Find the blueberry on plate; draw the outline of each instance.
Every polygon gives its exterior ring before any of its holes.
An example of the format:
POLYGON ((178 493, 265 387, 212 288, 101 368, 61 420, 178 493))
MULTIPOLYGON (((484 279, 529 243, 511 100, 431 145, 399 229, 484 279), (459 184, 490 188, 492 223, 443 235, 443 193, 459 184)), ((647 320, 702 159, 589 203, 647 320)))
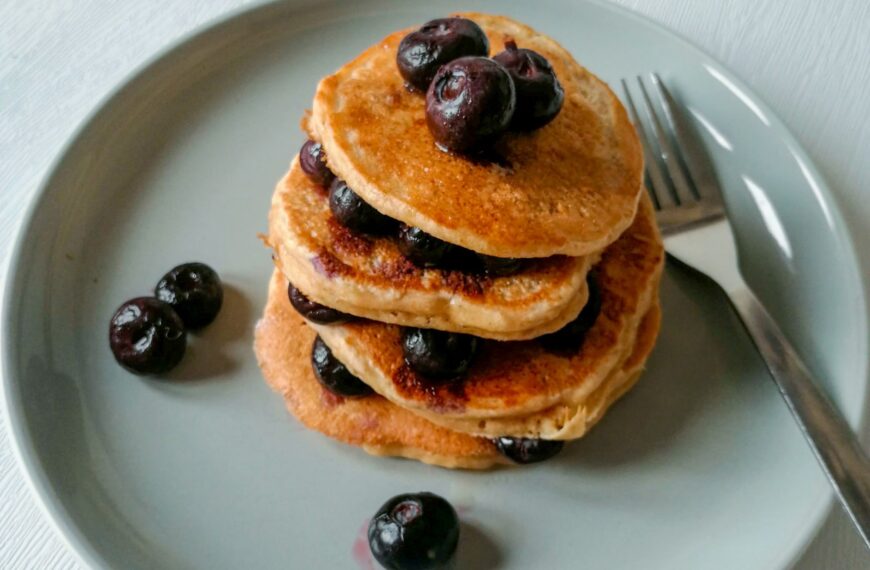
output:
POLYGON ((433 20, 405 36, 400 42, 397 53, 397 65, 400 73, 409 86, 425 93, 437 71, 443 65, 463 56, 486 56, 489 51, 489 43, 482 29, 474 22, 467 19, 454 17, 433 20))
POLYGON ((156 298, 169 304, 181 318, 187 328, 193 330, 201 328, 211 323, 217 315, 222 305, 223 297, 223 290, 221 281, 217 273, 206 264, 194 262, 176 266, 161 278, 154 290, 156 298))
POLYGON ((530 438, 499 437, 492 440, 500 453, 512 461, 518 464, 527 464, 539 462, 546 460, 556 455, 564 448, 564 441, 549 440, 530 438))
POLYGON ((292 306, 299 314, 308 320, 318 324, 334 324, 346 322, 352 319, 352 316, 316 302, 312 301, 290 282, 288 285, 288 296, 292 306))
POLYGON ((520 130, 532 130, 542 127, 554 119, 561 109, 564 101, 564 91, 549 61, 533 50, 518 48, 516 43, 512 40, 505 43, 505 50, 494 56, 493 59, 503 65, 512 77, 516 92, 516 109, 513 116, 511 127, 520 130))
POLYGON ((186 349, 186 333, 183 321, 170 305, 160 300, 149 297, 139 297, 126 302, 119 307, 111 318, 109 333, 110 348, 117 362, 129 371, 139 375, 165 373, 172 369, 181 361, 186 349))
POLYGON ((318 335, 312 346, 311 360, 314 373, 321 385, 334 394, 345 397, 362 397, 373 393, 372 389, 349 371, 333 354, 330 349, 318 335))
POLYGON ((368 234, 379 235, 389 233, 395 229, 396 221, 379 212, 360 197, 342 179, 336 179, 330 184, 329 197, 330 209, 337 220, 344 226, 352 230, 368 234))
POLYGON ((432 267, 441 267, 447 262, 454 252, 455 246, 426 233, 419 228, 410 226, 402 225, 398 233, 398 246, 401 253, 413 263, 419 267, 427 268, 432 267))
POLYGON ((426 116, 429 129, 438 144, 447 150, 464 153, 486 150, 508 127, 514 114, 516 99, 514 83, 508 71, 500 64, 486 57, 461 57, 441 67, 430 85, 426 98, 426 116))
POLYGON ((470 335, 420 328, 404 328, 402 335, 402 346, 405 361, 414 371, 430 380, 454 380, 459 378, 467 372, 476 354, 478 346, 478 338, 470 335))
POLYGON ((328 186, 336 178, 327 165, 325 152, 321 144, 309 139, 303 145, 299 154, 300 166, 304 173, 314 182, 323 186, 328 186))
POLYGON ((555 332, 539 337, 539 340, 546 349, 557 351, 576 351, 581 347, 588 332, 595 323, 601 311, 602 301, 600 289, 595 278, 591 273, 587 278, 589 293, 587 302, 576 319, 555 332))
POLYGON ((400 494, 387 501, 378 511, 369 524, 368 533, 369 546, 374 557, 387 570, 422 570, 444 568, 454 555, 458 544, 460 529, 459 519, 455 510, 448 501, 432 493, 400 494))

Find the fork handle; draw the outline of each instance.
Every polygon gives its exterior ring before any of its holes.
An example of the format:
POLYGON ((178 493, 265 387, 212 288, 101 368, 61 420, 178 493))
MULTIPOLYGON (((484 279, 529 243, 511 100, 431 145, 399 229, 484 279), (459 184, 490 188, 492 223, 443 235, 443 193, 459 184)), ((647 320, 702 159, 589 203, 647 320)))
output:
POLYGON ((764 361, 781 394, 849 515, 861 534, 868 548, 870 548, 870 463, 855 435, 843 417, 816 384, 807 368, 768 312, 747 287, 728 293, 731 301, 764 361))

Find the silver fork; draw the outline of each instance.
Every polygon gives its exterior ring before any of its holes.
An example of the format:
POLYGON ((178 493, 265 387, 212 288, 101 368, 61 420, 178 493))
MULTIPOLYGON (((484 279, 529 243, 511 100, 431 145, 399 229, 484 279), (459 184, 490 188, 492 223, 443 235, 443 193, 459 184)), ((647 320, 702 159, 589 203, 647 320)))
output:
POLYGON ((624 79, 622 84, 629 113, 641 140, 644 151, 651 196, 669 255, 712 278, 723 289, 764 361, 770 374, 849 515, 870 549, 870 464, 857 439, 842 416, 818 387, 808 369, 773 319, 746 284, 740 272, 733 232, 725 209, 721 191, 710 161, 696 132, 657 74, 651 74, 651 80, 661 111, 657 111, 644 80, 637 76, 637 90, 651 128, 647 128, 639 118, 632 91, 624 79))

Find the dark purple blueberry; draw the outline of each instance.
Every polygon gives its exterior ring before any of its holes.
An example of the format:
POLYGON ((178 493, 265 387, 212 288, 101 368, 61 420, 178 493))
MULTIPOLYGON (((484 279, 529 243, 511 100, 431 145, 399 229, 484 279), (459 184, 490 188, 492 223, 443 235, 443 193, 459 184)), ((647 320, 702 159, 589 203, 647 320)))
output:
POLYGON ((334 324, 346 322, 352 319, 352 316, 316 302, 312 301, 291 283, 288 286, 288 296, 292 306, 302 316, 308 320, 318 324, 334 324))
POLYGON ((186 333, 183 321, 169 304, 151 297, 140 297, 128 301, 119 307, 110 320, 109 338, 111 350, 118 363, 131 372, 138 374, 161 374, 169 371, 181 361, 186 349, 186 333))
POLYGON ((498 437, 493 440, 499 452, 512 461, 519 464, 527 464, 539 462, 546 460, 556 455, 564 448, 564 441, 547 440, 530 438, 498 437))
POLYGON ((505 50, 492 57, 508 70, 514 82, 516 91, 516 109, 513 116, 511 127, 520 130, 532 130, 542 127, 554 119, 561 109, 564 101, 564 91, 552 67, 546 58, 534 51, 527 49, 519 49, 513 40, 505 43, 505 50))
POLYGON ((448 150, 459 152, 482 151, 506 130, 514 113, 516 99, 513 81, 505 68, 491 59, 483 57, 462 57, 443 66, 438 71, 427 92, 426 103, 427 124, 437 143, 448 150))
POLYGON ((459 541, 460 527, 458 515, 448 501, 432 493, 422 492, 411 494, 404 494, 393 497, 380 508, 369 524, 368 537, 371 552, 380 565, 389 570, 424 570, 445 568, 455 553, 459 541))
POLYGON ((343 226, 355 231, 377 235, 389 233, 396 227, 396 221, 378 211, 363 200, 341 179, 336 179, 330 184, 329 197, 329 203, 332 213, 343 226))
POLYGON ((318 335, 312 346, 311 360, 314 373, 321 385, 331 392, 337 395, 350 398, 366 396, 373 393, 372 389, 349 371, 333 354, 329 348, 318 335))
POLYGON ((202 263, 192 262, 177 266, 163 276, 156 286, 154 292, 156 298, 169 304, 181 318, 188 329, 195 330, 203 327, 209 324, 214 320, 221 308, 223 299, 223 290, 220 278, 212 268, 202 263))
POLYGON ((416 265, 423 268, 443 266, 457 247, 428 234, 419 228, 402 225, 398 233, 398 246, 403 255, 416 265))
POLYGON ((600 290, 594 276, 590 274, 587 278, 587 283, 589 290, 589 296, 586 304, 577 318, 558 331, 539 337, 540 342, 548 349, 556 351, 577 351, 582 345, 587 333, 593 326, 601 311, 602 301, 600 290))
POLYGON ((480 254, 479 258, 485 272, 490 275, 496 277, 512 275, 517 273, 523 269, 524 263, 523 259, 513 258, 502 258, 480 254))
POLYGON ((467 372, 476 354, 478 346, 478 339, 473 336, 430 329, 412 328, 404 328, 402 338, 402 344, 405 361, 414 371, 428 379, 437 380, 452 380, 460 378, 467 372))
POLYGON ((446 18, 429 21, 417 30, 406 35, 399 45, 397 53, 397 65, 402 76, 409 86, 425 93, 439 68, 443 65, 463 56, 487 56, 489 51, 489 42, 481 28, 471 20, 460 18, 446 18))
POLYGON ((321 144, 309 139, 303 145, 300 151, 300 165, 303 171, 314 182, 323 186, 328 186, 336 178, 327 165, 325 152, 321 144))

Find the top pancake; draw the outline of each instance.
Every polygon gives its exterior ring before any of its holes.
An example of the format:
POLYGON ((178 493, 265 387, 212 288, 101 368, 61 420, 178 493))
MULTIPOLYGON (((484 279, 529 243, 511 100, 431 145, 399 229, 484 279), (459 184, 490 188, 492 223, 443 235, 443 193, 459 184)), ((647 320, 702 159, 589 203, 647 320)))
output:
POLYGON ((494 150, 499 163, 475 161, 438 150, 425 122, 425 97, 407 90, 395 64, 397 46, 408 30, 397 31, 319 83, 308 128, 312 137, 323 143, 330 168, 367 202, 381 212, 442 239, 478 252, 501 257, 545 257, 557 254, 579 256, 599 251, 614 241, 632 222, 641 190, 643 160, 638 138, 620 102, 606 84, 582 67, 556 41, 506 17, 473 13, 457 14, 476 21, 488 36, 493 54, 502 51, 505 40, 514 39, 520 47, 534 49, 550 61, 566 93, 562 112, 548 125, 530 133, 506 134, 494 150))

